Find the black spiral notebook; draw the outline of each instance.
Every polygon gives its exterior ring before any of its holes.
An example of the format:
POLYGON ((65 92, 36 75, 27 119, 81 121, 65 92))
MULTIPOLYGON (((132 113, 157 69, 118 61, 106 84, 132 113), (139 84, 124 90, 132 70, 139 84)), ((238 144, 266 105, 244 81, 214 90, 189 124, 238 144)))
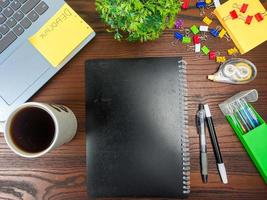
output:
POLYGON ((87 182, 88 192, 91 197, 157 197, 180 198, 187 197, 190 191, 189 180, 189 162, 186 103, 186 87, 185 66, 180 58, 143 58, 139 59, 97 60, 90 60, 86 62, 86 109, 87 159, 88 175, 87 182))

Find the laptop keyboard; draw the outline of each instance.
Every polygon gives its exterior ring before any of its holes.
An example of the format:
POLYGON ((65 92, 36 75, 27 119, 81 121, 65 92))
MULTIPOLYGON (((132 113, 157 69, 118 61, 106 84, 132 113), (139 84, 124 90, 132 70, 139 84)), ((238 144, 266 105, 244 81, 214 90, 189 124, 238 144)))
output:
POLYGON ((30 28, 32 24, 38 20, 39 16, 43 14, 47 11, 49 7, 44 1, 38 0, 0 0, 0 54, 6 49, 17 39, 23 34, 25 30, 30 28))

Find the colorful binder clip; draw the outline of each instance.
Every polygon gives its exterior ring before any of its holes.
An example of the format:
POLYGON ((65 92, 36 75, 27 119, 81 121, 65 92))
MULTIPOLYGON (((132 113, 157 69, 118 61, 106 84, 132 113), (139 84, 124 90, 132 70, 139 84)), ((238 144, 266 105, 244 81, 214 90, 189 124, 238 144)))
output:
POLYGON ((199 44, 200 42, 200 36, 199 35, 195 35, 194 34, 193 39, 194 44, 199 44))
POLYGON ((226 61, 226 57, 224 56, 217 56, 216 59, 217 64, 218 63, 222 63, 226 61))
POLYGON ((216 52, 212 50, 212 51, 209 52, 209 59, 211 60, 215 60, 216 56, 216 52))
POLYGON ((249 15, 245 17, 243 16, 238 17, 246 23, 244 24, 250 25, 253 19, 253 16, 249 15))
POLYGON ((213 3, 211 3, 208 5, 207 6, 208 9, 215 8, 219 7, 221 4, 219 0, 213 0, 213 3))
POLYGON ((194 26, 190 26, 192 27, 190 28, 193 34, 195 35, 199 33, 200 32, 197 26, 196 25, 192 25, 194 26))
POLYGON ((210 20, 210 18, 206 16, 206 17, 203 18, 203 22, 208 25, 209 25, 213 22, 211 18, 210 20))
POLYGON ((178 29, 182 29, 182 28, 184 24, 184 20, 183 19, 180 19, 176 20, 175 24, 175 28, 178 29))
POLYGON ((208 26, 202 26, 202 24, 199 28, 200 31, 203 32, 208 32, 209 28, 208 26))
POLYGON ((186 36, 185 35, 182 39, 182 43, 184 44, 188 44, 192 42, 190 41, 192 41, 190 37, 186 36))
POLYGON ((191 0, 184 0, 182 5, 182 9, 186 10, 187 9, 188 9, 190 1, 191 0))
POLYGON ((233 6, 233 8, 238 8, 241 13, 246 13, 247 10, 249 5, 245 3, 241 4, 238 4, 236 2, 233 6))
POLYGON ((181 40, 183 39, 184 35, 179 32, 175 32, 174 35, 176 39, 181 40))
POLYGON ((230 14, 222 19, 225 21, 230 19, 234 20, 239 18, 239 16, 236 10, 234 9, 235 10, 232 10, 228 13, 230 14))
POLYGON ((195 53, 199 53, 201 50, 201 44, 199 43, 197 44, 195 44, 195 53))
POLYGON ((205 9, 207 5, 205 1, 203 0, 198 0, 196 4, 196 6, 200 11, 200 16, 203 16, 205 13, 205 9))
POLYGON ((232 56, 236 56, 239 52, 237 48, 235 47, 227 50, 228 55, 232 56))
POLYGON ((215 29, 213 28, 209 30, 211 31, 210 32, 212 36, 217 37, 219 36, 219 32, 220 30, 216 28, 215 29))
POLYGON ((208 55, 210 51, 210 50, 207 46, 203 46, 201 49, 202 52, 206 55, 208 55))
POLYGON ((267 11, 263 13, 259 13, 255 14, 255 17, 258 22, 264 21, 263 20, 265 15, 266 16, 267 15, 267 11))
POLYGON ((212 2, 212 0, 205 0, 206 4, 211 4, 212 2))
POLYGON ((222 39, 223 38, 224 38, 228 41, 232 40, 231 39, 229 35, 228 34, 225 29, 222 28, 220 32, 219 33, 218 37, 222 39))

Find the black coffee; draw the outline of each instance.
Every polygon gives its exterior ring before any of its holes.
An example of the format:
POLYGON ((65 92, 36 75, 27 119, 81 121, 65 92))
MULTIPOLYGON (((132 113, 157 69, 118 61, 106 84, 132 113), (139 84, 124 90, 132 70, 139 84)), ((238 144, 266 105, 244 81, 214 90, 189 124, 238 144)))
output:
POLYGON ((11 136, 14 143, 20 149, 26 152, 31 153, 37 153, 42 151, 48 148, 52 142, 54 137, 55 131, 55 125, 53 120, 51 116, 47 112, 40 108, 34 107, 25 108, 20 111, 15 115, 11 124, 11 136))

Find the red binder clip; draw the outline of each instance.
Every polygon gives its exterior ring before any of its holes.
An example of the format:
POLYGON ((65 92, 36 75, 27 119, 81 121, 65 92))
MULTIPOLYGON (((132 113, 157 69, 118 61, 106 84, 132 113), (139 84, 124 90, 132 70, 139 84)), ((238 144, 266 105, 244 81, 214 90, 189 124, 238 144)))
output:
POLYGON ((255 14, 255 17, 258 22, 261 22, 264 18, 265 15, 267 15, 267 12, 263 13, 259 13, 255 14))
POLYGON ((183 2, 182 9, 186 10, 187 9, 188 9, 190 1, 191 0, 184 0, 183 2))
POLYGON ((241 13, 246 13, 247 10, 249 5, 245 3, 242 4, 242 5, 235 3, 233 6, 233 8, 238 8, 241 13))
POLYGON ((245 23, 249 25, 251 24, 253 17, 253 16, 248 15, 246 18, 245 23))
POLYGON ((231 12, 230 10, 230 15, 232 19, 237 19, 238 18, 238 14, 237 14, 236 10, 232 10, 231 12))

